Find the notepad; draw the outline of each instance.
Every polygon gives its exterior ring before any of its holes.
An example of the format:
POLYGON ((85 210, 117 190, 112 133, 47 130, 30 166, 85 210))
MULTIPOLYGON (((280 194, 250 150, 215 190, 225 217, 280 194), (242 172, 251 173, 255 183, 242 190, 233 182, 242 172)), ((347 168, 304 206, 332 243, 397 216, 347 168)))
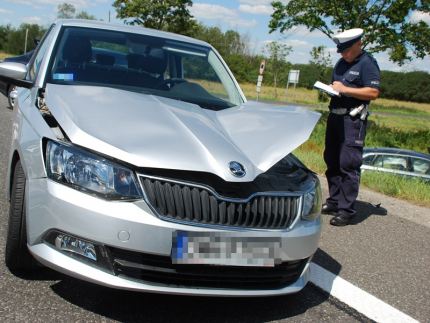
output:
POLYGON ((326 93, 331 96, 340 96, 340 93, 337 91, 336 91, 330 86, 319 81, 316 81, 314 85, 314 88, 316 88, 321 91, 326 93))

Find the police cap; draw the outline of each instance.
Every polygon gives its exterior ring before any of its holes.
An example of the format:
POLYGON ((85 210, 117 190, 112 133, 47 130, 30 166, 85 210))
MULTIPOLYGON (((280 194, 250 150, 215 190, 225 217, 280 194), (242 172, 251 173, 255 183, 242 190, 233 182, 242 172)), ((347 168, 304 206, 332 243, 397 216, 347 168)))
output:
POLYGON ((352 46, 354 43, 361 39, 362 36, 364 32, 363 29, 359 28, 355 28, 353 29, 349 29, 337 34, 332 37, 333 41, 337 44, 337 52, 340 53, 352 46))

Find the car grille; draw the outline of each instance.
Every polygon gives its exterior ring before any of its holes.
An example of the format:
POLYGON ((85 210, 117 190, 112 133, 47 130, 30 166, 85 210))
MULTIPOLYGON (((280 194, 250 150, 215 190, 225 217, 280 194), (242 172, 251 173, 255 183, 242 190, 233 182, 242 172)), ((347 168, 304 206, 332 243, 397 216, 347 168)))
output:
POLYGON ((288 229, 300 213, 301 205, 301 196, 283 196, 279 194, 258 194, 248 199, 232 199, 221 197, 208 188, 192 184, 151 177, 139 176, 149 204, 156 210, 160 217, 177 220, 206 224, 264 229, 288 229))
POLYGON ((285 287, 297 281, 304 269, 309 258, 301 260, 284 262, 273 267, 249 267, 206 265, 183 265, 173 264, 170 257, 147 254, 130 251, 111 247, 108 247, 113 264, 115 274, 127 278, 135 279, 144 282, 159 283, 165 285, 173 285, 183 287, 233 288, 236 289, 274 289, 285 287))

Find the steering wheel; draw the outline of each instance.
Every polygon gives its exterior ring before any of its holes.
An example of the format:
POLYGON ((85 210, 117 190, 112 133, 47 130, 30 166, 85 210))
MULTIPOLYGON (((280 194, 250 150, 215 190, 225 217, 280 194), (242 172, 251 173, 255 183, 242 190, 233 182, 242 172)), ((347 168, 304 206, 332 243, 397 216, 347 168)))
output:
POLYGON ((165 80, 164 80, 160 83, 158 87, 160 88, 169 89, 173 88, 176 84, 178 84, 182 83, 187 82, 185 79, 177 78, 170 78, 165 80))

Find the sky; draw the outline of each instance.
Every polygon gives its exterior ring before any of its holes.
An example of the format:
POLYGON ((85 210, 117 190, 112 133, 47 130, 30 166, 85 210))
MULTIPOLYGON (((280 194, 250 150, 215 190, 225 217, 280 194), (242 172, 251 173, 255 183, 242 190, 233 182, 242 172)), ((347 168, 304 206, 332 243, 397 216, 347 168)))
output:
MULTIPOLYGON (((312 32, 303 27, 299 27, 282 34, 278 32, 269 33, 268 25, 272 11, 271 0, 194 0, 190 11, 197 20, 209 26, 217 26, 223 30, 232 29, 247 37, 251 52, 260 54, 264 45, 270 41, 280 41, 292 46, 293 52, 289 55, 288 60, 293 63, 309 63, 311 47, 324 45, 331 53, 333 65, 339 57, 333 42, 317 30, 312 32)), ((65 2, 71 3, 76 7, 77 11, 84 10, 100 19, 108 21, 110 10, 111 22, 122 23, 122 20, 116 19, 116 12, 112 6, 113 0, 0 0, 0 24, 10 24, 17 27, 22 23, 35 23, 47 26, 56 19, 58 4, 65 2)), ((401 67, 390 62, 387 53, 379 53, 374 55, 382 70, 403 71, 410 71, 421 70, 430 72, 430 56, 422 60, 417 58, 401 67)), ((422 20, 430 24, 430 15, 417 12, 411 15, 412 20, 422 20)))

